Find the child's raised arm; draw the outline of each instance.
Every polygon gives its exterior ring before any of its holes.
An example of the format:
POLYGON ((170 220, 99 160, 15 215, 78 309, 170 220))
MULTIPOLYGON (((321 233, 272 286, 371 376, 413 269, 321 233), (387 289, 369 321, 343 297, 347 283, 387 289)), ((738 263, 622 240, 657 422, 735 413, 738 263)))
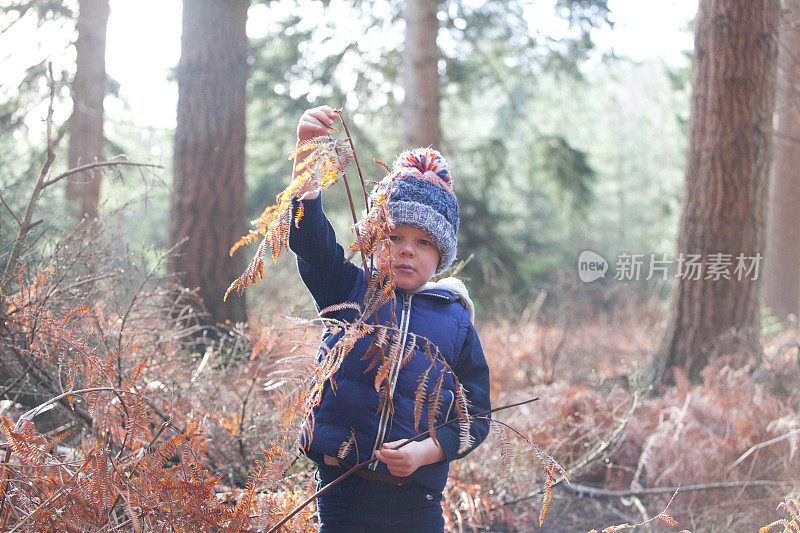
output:
MULTIPOLYGON (((327 105, 324 105, 306 110, 300 118, 297 129, 297 144, 307 141, 316 137, 329 134, 330 128, 334 122, 337 116, 333 108, 327 105)), ((319 188, 308 188, 301 192, 299 196, 308 199, 316 198, 320 192, 319 188)), ((293 169, 295 169, 299 163, 303 161, 309 151, 299 152, 295 157, 293 169)), ((296 170, 293 171, 292 179, 294 180, 296 176, 296 170)))
MULTIPOLYGON (((304 205, 304 214, 298 225, 290 224, 288 247, 296 254, 299 273, 304 283, 313 297, 318 310, 344 302, 357 278, 359 269, 353 263, 346 261, 343 247, 337 242, 333 228, 324 213, 319 195, 320 189, 309 185, 307 189, 299 192, 294 202, 302 201, 304 205)), ((297 144, 328 133, 337 115, 331 106, 325 105, 306 110, 300 118, 297 129, 297 144)), ((295 167, 309 154, 302 152, 295 156, 295 167)), ((336 318, 335 313, 326 316, 336 318)), ((294 222, 294 211, 291 218, 294 222)))

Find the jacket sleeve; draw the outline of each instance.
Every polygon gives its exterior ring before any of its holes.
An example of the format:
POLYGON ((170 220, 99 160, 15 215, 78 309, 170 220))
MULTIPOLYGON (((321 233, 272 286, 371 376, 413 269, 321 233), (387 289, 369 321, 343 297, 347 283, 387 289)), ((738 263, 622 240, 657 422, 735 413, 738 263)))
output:
MULTIPOLYGON (((453 370, 461 384, 465 388, 469 406, 468 411, 472 416, 491 409, 489 369, 476 330, 470 322, 459 357, 453 370)), ((459 445, 459 423, 453 423, 436 431, 436 435, 445 456, 447 462, 464 457, 479 445, 487 436, 489 429, 489 415, 471 421, 469 430, 474 441, 469 449, 462 453, 458 453, 459 445)))
POLYGON ((345 302, 356 280, 360 269, 351 262, 345 260, 344 249, 336 240, 335 233, 322 208, 321 195, 313 199, 303 201, 303 216, 295 228, 294 217, 299 201, 293 199, 293 209, 288 242, 290 250, 296 254, 298 269, 302 280, 312 296, 318 312, 329 306, 345 302))

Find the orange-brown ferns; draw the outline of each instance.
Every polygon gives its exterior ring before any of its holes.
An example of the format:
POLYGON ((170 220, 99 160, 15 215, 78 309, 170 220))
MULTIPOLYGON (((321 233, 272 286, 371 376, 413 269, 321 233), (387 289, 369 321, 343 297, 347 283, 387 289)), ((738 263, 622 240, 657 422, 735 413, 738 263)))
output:
POLYGON ((233 289, 240 295, 246 291, 250 284, 254 285, 263 279, 264 258, 269 245, 272 261, 276 261, 282 250, 288 247, 290 223, 298 224, 303 215, 302 204, 299 204, 292 221, 293 200, 297 198, 302 199, 308 191, 330 188, 337 182, 353 158, 353 153, 346 139, 342 139, 331 136, 320 136, 301 143, 291 153, 289 157, 293 158, 298 155, 305 155, 298 162, 294 170, 294 178, 284 190, 276 196, 276 203, 266 208, 257 219, 251 222, 255 228, 233 245, 228 253, 231 255, 240 248, 264 237, 256 252, 255 256, 242 275, 231 284, 224 295, 224 301, 233 289))
POLYGON ((783 533, 795 533, 800 532, 800 500, 788 495, 777 507, 778 510, 784 510, 789 517, 785 519, 780 519, 760 528, 758 533, 765 533, 777 526, 783 526, 783 533))

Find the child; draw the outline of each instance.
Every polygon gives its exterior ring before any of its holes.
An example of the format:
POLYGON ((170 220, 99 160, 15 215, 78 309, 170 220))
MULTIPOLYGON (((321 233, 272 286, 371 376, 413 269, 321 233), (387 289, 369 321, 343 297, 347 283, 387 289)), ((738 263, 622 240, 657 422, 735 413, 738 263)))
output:
MULTIPOLYGON (((393 414, 387 404, 381 408, 375 385, 376 368, 366 371, 369 361, 361 360, 372 340, 369 336, 357 342, 334 376, 335 390, 327 383, 319 405, 315 408, 312 439, 300 438, 304 451, 318 466, 318 488, 333 481, 351 465, 375 457, 380 459, 334 486, 317 500, 320 531, 442 532, 444 523, 440 504, 450 461, 464 456, 482 442, 489 430, 486 418, 472 420, 469 428, 471 445, 459 454, 459 426, 457 422, 436 431, 438 446, 430 437, 393 449, 404 440, 428 429, 427 404, 415 432, 414 415, 415 389, 431 362, 418 347, 407 361, 392 370, 386 383, 391 383, 393 414), (340 446, 354 434, 356 439, 343 460, 338 458, 340 446)), ((395 226, 389 234, 396 278, 396 305, 386 304, 377 311, 378 324, 390 324, 393 310, 403 343, 407 342, 409 332, 434 342, 465 389, 471 415, 490 409, 488 368, 473 323, 473 307, 463 283, 453 277, 430 284, 431 277, 446 270, 455 259, 459 211, 446 161, 433 149, 417 149, 402 153, 395 164, 394 181, 384 180, 377 188, 392 186, 389 207, 395 226)), ((344 260, 344 252, 323 212, 318 190, 301 192, 304 214, 297 227, 290 228, 289 246, 296 255, 299 272, 318 310, 343 302, 362 303, 367 286, 365 271, 344 260)), ((327 133, 337 116, 328 105, 306 110, 299 122, 297 131, 298 143, 327 133)), ((428 383, 435 383, 442 371, 441 412, 435 420, 437 425, 454 417, 455 382, 441 366, 427 373, 428 383)), ((356 311, 346 308, 324 316, 352 322, 356 311)), ((338 338, 327 331, 322 340, 331 347, 338 338)))

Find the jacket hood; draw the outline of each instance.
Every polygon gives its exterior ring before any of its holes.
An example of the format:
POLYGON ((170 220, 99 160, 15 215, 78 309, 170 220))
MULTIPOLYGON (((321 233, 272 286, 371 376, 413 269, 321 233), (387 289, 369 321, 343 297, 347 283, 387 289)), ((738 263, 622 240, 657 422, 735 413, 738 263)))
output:
POLYGON ((463 282, 457 278, 453 277, 447 277, 434 282, 428 282, 417 292, 432 290, 442 290, 447 292, 462 304, 469 311, 470 322, 474 323, 474 317, 475 311, 474 304, 469 296, 467 289, 463 282))

